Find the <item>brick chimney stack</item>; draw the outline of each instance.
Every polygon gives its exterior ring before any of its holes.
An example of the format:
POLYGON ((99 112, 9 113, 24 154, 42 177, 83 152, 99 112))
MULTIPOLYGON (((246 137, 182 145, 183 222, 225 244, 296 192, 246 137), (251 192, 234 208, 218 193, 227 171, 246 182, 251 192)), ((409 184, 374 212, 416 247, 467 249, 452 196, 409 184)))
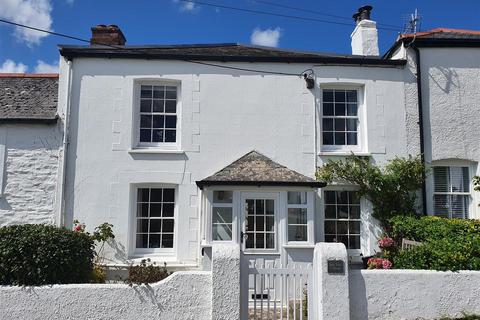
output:
POLYGON ((122 46, 126 44, 126 39, 123 33, 120 28, 116 25, 98 25, 91 28, 92 36, 90 40, 90 45, 117 45, 122 46))

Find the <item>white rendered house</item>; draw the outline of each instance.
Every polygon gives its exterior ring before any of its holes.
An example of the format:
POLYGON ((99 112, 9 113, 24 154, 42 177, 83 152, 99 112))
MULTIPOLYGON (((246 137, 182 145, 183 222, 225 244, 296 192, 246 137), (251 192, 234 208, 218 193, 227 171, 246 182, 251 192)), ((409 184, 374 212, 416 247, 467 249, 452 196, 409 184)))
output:
MULTIPOLYGON (((357 195, 354 186, 328 185, 314 179, 315 170, 330 159, 340 159, 351 154, 368 155, 380 166, 393 157, 419 154, 435 138, 421 139, 419 110, 417 84, 410 57, 395 54, 395 58, 378 56, 377 31, 367 8, 357 18, 357 24, 352 36, 353 55, 342 55, 293 51, 235 44, 158 46, 126 46, 124 36, 116 26, 100 26, 93 28, 92 44, 88 46, 61 46, 59 105, 68 136, 65 169, 60 175, 61 191, 59 211, 67 227, 77 218, 91 228, 104 222, 113 223, 116 237, 107 257, 112 265, 121 265, 147 257, 180 268, 208 267, 213 242, 239 243, 245 255, 287 263, 311 262, 314 244, 323 241, 344 242, 354 262, 374 253, 379 229, 371 217, 371 205, 357 195)), ((463 158, 473 163, 480 158, 478 154, 463 158)), ((427 161, 437 160, 426 152, 427 161)))

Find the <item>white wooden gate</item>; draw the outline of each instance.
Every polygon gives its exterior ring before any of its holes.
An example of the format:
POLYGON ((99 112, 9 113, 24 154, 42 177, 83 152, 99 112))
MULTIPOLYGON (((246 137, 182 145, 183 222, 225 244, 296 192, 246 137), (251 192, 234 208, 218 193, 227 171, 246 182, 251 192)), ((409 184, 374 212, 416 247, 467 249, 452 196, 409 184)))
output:
POLYGON ((308 301, 312 266, 310 263, 298 264, 291 264, 283 267, 276 261, 271 265, 260 259, 253 259, 246 262, 242 271, 242 320, 304 320, 308 320, 308 301))

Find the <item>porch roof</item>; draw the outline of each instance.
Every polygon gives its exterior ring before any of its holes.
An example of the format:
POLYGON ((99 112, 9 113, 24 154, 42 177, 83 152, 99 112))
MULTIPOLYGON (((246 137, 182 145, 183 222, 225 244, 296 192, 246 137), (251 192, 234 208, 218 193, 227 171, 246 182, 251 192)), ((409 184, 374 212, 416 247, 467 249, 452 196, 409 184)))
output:
POLYGON ((262 154, 256 151, 251 151, 229 165, 212 175, 202 180, 196 182, 197 186, 202 189, 204 186, 225 185, 276 186, 304 186, 316 188, 324 187, 326 183, 315 180, 288 168, 276 162, 262 154))

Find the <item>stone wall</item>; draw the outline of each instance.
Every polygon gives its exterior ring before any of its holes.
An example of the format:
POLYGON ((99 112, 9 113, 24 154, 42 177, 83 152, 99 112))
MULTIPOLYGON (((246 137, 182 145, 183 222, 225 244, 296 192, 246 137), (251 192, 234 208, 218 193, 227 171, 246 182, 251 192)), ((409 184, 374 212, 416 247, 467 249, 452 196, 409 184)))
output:
POLYGON ((152 319, 161 319, 202 320, 211 319, 211 287, 211 272, 176 272, 161 282, 146 286, 130 286, 122 284, 94 284, 60 285, 36 287, 0 287, 0 299, 2 307, 0 309, 0 319, 20 320, 47 319, 53 320, 60 319, 73 319, 106 320, 121 319, 125 320, 152 319))
POLYGON ((443 316, 456 317, 461 316, 463 312, 480 314, 480 271, 443 272, 420 270, 352 270, 349 277, 350 305, 350 319, 354 320, 373 319, 413 319, 437 319, 443 316))
POLYGON ((32 223, 55 223, 55 198, 56 192, 59 150, 62 142, 62 133, 57 125, 35 124, 0 125, 0 144, 5 151, 0 156, 1 168, 0 172, 3 176, 2 194, 0 198, 0 226, 6 225, 32 223))

